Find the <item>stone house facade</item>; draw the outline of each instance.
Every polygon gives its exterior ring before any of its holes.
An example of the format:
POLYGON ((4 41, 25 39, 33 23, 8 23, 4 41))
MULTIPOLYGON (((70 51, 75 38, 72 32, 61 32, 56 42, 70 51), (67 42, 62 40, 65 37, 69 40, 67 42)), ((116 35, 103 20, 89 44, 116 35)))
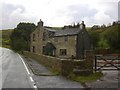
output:
POLYGON ((62 58, 76 58, 83 59, 84 57, 84 51, 86 50, 90 50, 90 41, 89 36, 85 28, 85 23, 81 24, 79 28, 68 28, 64 30, 56 30, 51 28, 45 27, 43 25, 43 21, 40 20, 38 23, 36 30, 31 33, 31 40, 30 51, 35 53, 38 54, 43 54, 57 57, 62 58))

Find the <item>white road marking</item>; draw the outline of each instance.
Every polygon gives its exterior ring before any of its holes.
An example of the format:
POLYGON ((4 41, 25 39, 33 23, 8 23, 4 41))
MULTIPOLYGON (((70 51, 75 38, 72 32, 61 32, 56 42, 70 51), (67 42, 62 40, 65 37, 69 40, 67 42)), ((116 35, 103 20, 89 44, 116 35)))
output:
POLYGON ((18 55, 22 61, 22 63, 23 63, 28 74, 31 81, 31 83, 32 81, 34 85, 32 86, 37 90, 37 87, 33 79, 30 75, 30 72, 27 67, 22 57, 18 54, 18 55))
POLYGON ((20 55, 18 53, 18 55, 22 61, 22 63, 23 63, 28 74, 30 75, 30 73, 25 63, 20 55))
POLYGON ((33 82, 34 81, 32 77, 30 77, 30 80, 33 82))

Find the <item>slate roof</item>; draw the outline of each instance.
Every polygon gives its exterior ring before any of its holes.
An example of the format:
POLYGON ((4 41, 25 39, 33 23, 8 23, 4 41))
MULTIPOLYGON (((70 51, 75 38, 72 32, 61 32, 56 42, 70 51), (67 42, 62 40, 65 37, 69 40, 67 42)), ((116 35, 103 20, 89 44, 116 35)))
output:
POLYGON ((56 31, 54 36, 61 36, 70 35, 74 35, 78 34, 79 30, 80 31, 82 30, 79 28, 70 28, 72 29, 59 30, 56 31))
POLYGON ((55 32, 57 30, 50 28, 45 28, 47 27, 43 28, 49 31, 55 32))
POLYGON ((75 35, 79 33, 79 31, 83 30, 79 28, 73 28, 62 30, 57 30, 50 28, 44 28, 49 31, 55 32, 54 36, 62 36, 71 35, 75 35))

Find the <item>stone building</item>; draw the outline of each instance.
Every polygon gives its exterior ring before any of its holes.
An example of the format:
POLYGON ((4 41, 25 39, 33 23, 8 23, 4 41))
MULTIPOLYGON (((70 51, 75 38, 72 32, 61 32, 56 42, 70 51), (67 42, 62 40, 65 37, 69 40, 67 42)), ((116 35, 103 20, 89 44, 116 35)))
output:
POLYGON ((40 20, 38 23, 36 30, 31 33, 31 40, 30 51, 35 53, 38 54, 43 54, 57 57, 62 58, 69 58, 73 57, 81 59, 85 58, 84 57, 84 51, 86 50, 90 50, 90 41, 89 36, 86 30, 84 22, 83 21, 79 28, 67 28, 63 30, 56 30, 51 28, 45 27, 42 25, 44 24, 43 21, 40 20))

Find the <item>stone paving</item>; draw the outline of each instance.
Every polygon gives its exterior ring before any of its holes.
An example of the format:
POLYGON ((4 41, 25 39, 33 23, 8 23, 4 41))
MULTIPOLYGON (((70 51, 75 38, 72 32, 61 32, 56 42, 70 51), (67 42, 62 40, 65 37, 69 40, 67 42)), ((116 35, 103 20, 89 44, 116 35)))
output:
POLYGON ((34 60, 30 58, 26 58, 25 60, 28 65, 32 71, 35 75, 44 76, 49 76, 53 75, 53 73, 41 64, 38 63, 34 60))
POLYGON ((60 75, 56 74, 54 74, 54 73, 50 71, 45 67, 41 64, 38 63, 34 60, 30 58, 25 57, 27 58, 24 59, 27 64, 30 68, 32 70, 33 74, 32 76, 38 88, 77 88, 81 90, 84 90, 85 89, 83 85, 81 83, 74 81, 68 79, 60 75))

